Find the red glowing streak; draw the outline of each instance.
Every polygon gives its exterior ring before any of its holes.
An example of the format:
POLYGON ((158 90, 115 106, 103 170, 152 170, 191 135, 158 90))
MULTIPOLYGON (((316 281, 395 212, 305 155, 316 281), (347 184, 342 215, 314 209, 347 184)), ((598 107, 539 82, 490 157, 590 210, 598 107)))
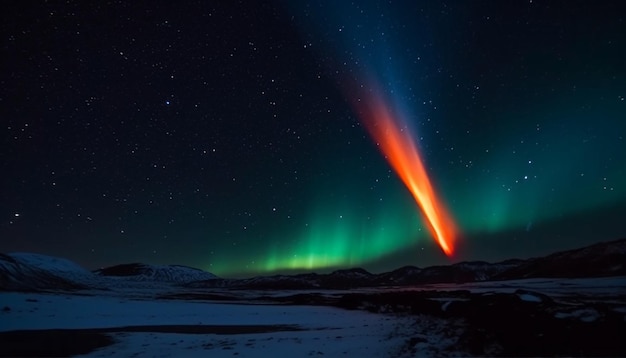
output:
POLYGON ((358 102, 357 106, 364 124, 394 170, 399 176, 411 193, 421 209, 428 222, 430 231, 445 254, 451 256, 454 251, 454 242, 456 235, 456 229, 452 219, 443 205, 439 200, 431 184, 418 150, 406 129, 401 127, 394 119, 393 115, 381 99, 377 96, 370 96, 365 101, 358 102))

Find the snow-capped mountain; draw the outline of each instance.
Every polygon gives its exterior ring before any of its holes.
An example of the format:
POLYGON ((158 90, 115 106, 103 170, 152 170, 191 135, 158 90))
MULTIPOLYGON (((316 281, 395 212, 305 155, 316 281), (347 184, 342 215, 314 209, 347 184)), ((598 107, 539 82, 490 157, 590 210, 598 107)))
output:
POLYGON ((58 275, 53 271, 46 269, 55 267, 61 270, 64 266, 59 260, 58 265, 51 265, 47 268, 45 257, 29 257, 25 254, 17 254, 15 258, 11 255, 0 254, 0 290, 15 291, 27 291, 45 289, 74 289, 85 288, 86 286, 58 275), (29 259, 34 259, 35 264, 30 264, 29 259))
POLYGON ((123 264, 97 270, 93 272, 99 276, 112 277, 122 277, 129 280, 140 281, 151 281, 177 283, 186 283, 194 281, 209 280, 217 278, 214 274, 195 268, 179 265, 152 265, 136 263, 130 264, 123 264))
POLYGON ((67 259, 39 254, 31 253, 12 253, 8 255, 23 266, 28 267, 36 268, 73 283, 83 286, 94 286, 95 282, 97 279, 93 273, 83 268, 77 264, 67 259))
POLYGON ((0 290, 24 291, 46 289, 78 289, 89 288, 102 289, 139 287, 144 288, 149 288, 151 284, 178 284, 201 280, 216 279, 215 275, 201 270, 189 267, 176 265, 148 265, 140 264, 120 265, 92 272, 67 259, 32 253, 12 253, 10 254, 0 254, 0 290), (146 284, 139 285, 142 282, 146 284))

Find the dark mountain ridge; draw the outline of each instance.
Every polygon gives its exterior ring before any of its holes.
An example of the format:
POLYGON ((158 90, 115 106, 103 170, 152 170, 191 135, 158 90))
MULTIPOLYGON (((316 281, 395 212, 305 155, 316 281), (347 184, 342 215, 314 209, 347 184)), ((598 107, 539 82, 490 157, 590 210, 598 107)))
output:
POLYGON ((379 274, 372 274, 361 268, 334 271, 328 274, 307 274, 262 276, 245 279, 223 279, 192 282, 186 285, 192 287, 227 287, 241 289, 347 289, 361 287, 404 286, 444 283, 461 283, 532 278, 575 278, 614 276, 626 275, 626 238, 613 241, 598 243, 582 248, 558 252, 544 257, 527 259, 510 259, 495 263, 480 261, 469 261, 423 268, 412 266, 405 266, 392 271, 379 274))
POLYGON ((472 261, 422 268, 411 266, 405 266, 389 272, 374 274, 360 268, 338 270, 328 274, 309 273, 290 275, 259 276, 245 279, 223 279, 202 270, 179 265, 152 265, 137 263, 118 265, 89 272, 68 260, 35 254, 0 254, 0 290, 76 289, 99 287, 121 283, 131 285, 135 282, 164 283, 196 288, 269 289, 347 289, 363 287, 404 286, 444 283, 457 283, 534 278, 558 278, 618 276, 626 275, 626 238, 614 241, 598 243, 586 247, 554 253, 543 257, 523 260, 515 259, 494 263, 472 261))
POLYGON ((616 241, 598 243, 581 248, 558 252, 543 257, 524 260, 518 265, 491 277, 495 280, 501 280, 527 278, 565 278, 615 276, 626 275, 626 239, 614 240, 616 241))

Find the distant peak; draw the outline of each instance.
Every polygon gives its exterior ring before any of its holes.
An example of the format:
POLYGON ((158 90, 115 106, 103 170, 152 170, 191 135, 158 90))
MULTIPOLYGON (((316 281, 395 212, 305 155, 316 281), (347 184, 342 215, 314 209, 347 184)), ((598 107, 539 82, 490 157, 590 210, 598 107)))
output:
POLYGON ((98 275, 103 276, 113 276, 126 277, 142 281, 184 282, 187 282, 217 278, 214 274, 195 268, 182 265, 154 265, 139 263, 131 263, 117 265, 93 271, 98 275))
POLYGON ((366 270, 362 268, 352 268, 350 269, 345 269, 337 270, 331 273, 331 275, 336 275, 355 274, 371 276, 373 275, 373 274, 366 270))

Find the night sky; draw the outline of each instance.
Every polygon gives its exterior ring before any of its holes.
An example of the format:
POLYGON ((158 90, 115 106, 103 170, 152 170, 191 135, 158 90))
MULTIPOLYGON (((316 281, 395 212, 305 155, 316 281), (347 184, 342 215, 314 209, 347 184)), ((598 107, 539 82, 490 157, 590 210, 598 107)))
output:
POLYGON ((227 277, 302 271, 321 271, 360 266, 376 273, 406 265, 424 266, 470 260, 499 260, 534 256, 626 236, 626 1, 374 1, 350 2, 329 0, 278 2, 244 1, 62 1, 5 1, 0 26, 0 252, 28 251, 68 258, 90 269, 128 262, 190 265, 227 277), (419 151, 435 191, 458 228, 454 255, 448 258, 434 240, 417 203, 364 125, 374 101, 388 109, 419 151))

